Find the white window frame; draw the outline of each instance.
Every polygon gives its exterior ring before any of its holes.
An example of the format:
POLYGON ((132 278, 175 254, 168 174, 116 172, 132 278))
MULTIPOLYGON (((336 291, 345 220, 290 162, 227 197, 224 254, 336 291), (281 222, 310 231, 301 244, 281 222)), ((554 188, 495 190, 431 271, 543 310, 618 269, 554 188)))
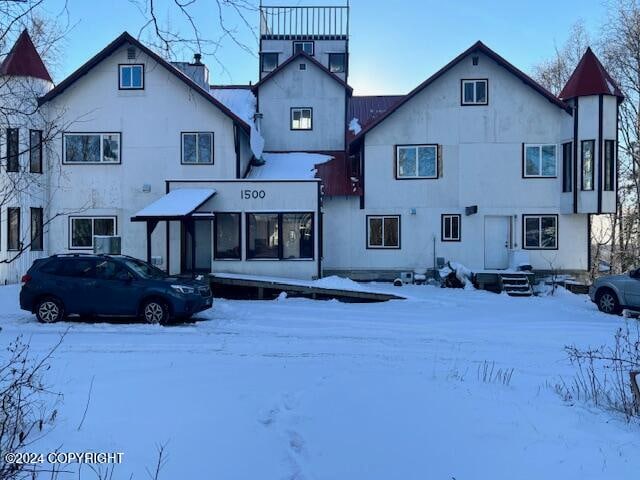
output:
POLYGON ((488 99, 489 95, 488 86, 488 79, 461 79, 461 105, 465 106, 468 105, 488 105, 488 99), (485 86, 485 101, 477 101, 477 84, 482 82, 485 86), (465 84, 473 84, 473 101, 465 101, 465 84))
POLYGON ((416 144, 414 145, 396 145, 396 179, 402 180, 409 179, 439 179, 439 148, 437 144, 416 144), (435 151, 435 174, 431 176, 424 176, 419 175, 419 161, 418 150, 421 148, 433 148, 435 151), (400 149, 415 149, 415 157, 416 161, 415 170, 416 174, 411 176, 407 175, 400 175, 400 149))
POLYGON ((292 107, 290 111, 290 130, 295 131, 309 131, 313 130, 313 107, 292 107), (309 110, 309 127, 307 128, 298 127, 294 127, 294 112, 300 112, 300 118, 299 123, 302 124, 302 112, 309 110))
POLYGON ((522 241, 523 249, 530 250, 557 250, 559 243, 559 225, 558 227, 559 217, 553 214, 525 214, 522 218, 522 225, 523 237, 522 241), (547 246, 549 247, 542 246, 542 218, 552 218, 555 223, 555 241, 553 246, 547 246), (527 232, 526 227, 527 219, 538 219, 538 246, 532 246, 527 244, 527 232))
POLYGON ((119 64, 119 90, 143 90, 145 83, 145 73, 144 64, 119 64), (141 79, 141 85, 139 86, 131 84, 132 85, 123 85, 123 70, 128 69, 132 70, 130 77, 133 83, 133 69, 138 67, 141 71, 140 77, 141 79))
POLYGON ((206 131, 201 131, 197 132, 181 132, 181 164, 188 165, 213 165, 214 163, 215 151, 214 153, 215 145, 215 137, 214 132, 206 131), (199 145, 200 135, 210 135, 211 141, 211 154, 210 161, 206 162, 201 162, 197 161, 193 162, 189 161, 185 161, 184 152, 184 141, 186 135, 195 135, 196 139, 196 146, 195 148, 197 160, 199 160, 199 153, 200 155, 199 145))
POLYGON ((113 220, 113 235, 116 236, 118 227, 117 216, 108 216, 69 216, 68 233, 68 242, 69 250, 92 250, 94 247, 95 220, 113 220), (91 233, 91 246, 74 246, 73 242, 74 220, 92 220, 91 233))
POLYGON ((397 250, 401 248, 401 215, 369 215, 366 217, 367 239, 367 249, 374 249, 397 250), (385 245, 385 219, 389 218, 393 218, 397 219, 397 234, 398 244, 393 246, 389 246, 385 245), (372 245, 370 236, 371 230, 370 223, 372 219, 380 219, 382 222, 382 245, 372 245))
POLYGON ((547 144, 529 144, 525 143, 523 149, 523 178, 557 178, 558 170, 558 145, 549 143, 547 144), (542 153, 543 147, 554 147, 554 166, 555 166, 553 175, 543 175, 542 153), (527 148, 538 148, 539 151, 538 156, 538 167, 540 173, 536 175, 532 175, 527 173, 527 148))
POLYGON ((122 152, 122 140, 120 132, 63 132, 63 154, 62 163, 68 165, 114 165, 121 164, 122 160, 121 156, 122 152), (118 157, 117 161, 105 161, 103 160, 87 162, 81 161, 67 161, 67 146, 66 139, 71 136, 100 136, 100 158, 104 160, 104 136, 117 136, 118 140, 118 157))
POLYGON ((447 242, 454 242, 461 241, 461 214, 443 214, 441 218, 441 240, 447 242), (453 229, 452 227, 454 219, 458 223, 457 227, 457 236, 452 236, 453 229), (445 226, 447 218, 449 221, 449 234, 447 234, 445 226))

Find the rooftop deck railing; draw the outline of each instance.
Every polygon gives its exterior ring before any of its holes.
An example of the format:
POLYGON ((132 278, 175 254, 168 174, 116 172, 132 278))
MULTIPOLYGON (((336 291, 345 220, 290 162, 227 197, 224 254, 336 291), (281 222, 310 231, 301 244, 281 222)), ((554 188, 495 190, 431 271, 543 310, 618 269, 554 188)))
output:
POLYGON ((260 33, 262 39, 285 39, 308 38, 339 39, 347 39, 349 30, 349 6, 260 6, 260 33))

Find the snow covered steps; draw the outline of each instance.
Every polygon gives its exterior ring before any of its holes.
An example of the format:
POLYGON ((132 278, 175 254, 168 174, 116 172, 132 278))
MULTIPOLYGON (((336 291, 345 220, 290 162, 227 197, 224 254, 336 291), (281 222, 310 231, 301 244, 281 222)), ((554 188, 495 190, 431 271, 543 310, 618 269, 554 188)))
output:
POLYGON ((533 292, 528 276, 523 274, 511 273, 500 274, 500 283, 502 287, 502 291, 506 292, 508 295, 516 297, 525 297, 532 296, 533 292))

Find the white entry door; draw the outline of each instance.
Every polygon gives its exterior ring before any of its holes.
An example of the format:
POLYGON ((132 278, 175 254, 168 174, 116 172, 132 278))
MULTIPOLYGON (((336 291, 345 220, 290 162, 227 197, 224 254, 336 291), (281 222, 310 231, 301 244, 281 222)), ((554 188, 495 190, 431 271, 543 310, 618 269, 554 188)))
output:
POLYGON ((508 216, 485 216, 484 233, 484 241, 485 269, 507 269, 509 265, 509 251, 511 239, 511 218, 508 216))

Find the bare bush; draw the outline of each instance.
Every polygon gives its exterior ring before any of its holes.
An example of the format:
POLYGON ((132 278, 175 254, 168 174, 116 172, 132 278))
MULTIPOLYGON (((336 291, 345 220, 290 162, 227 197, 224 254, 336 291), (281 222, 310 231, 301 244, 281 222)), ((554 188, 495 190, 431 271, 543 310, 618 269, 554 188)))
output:
POLYGON ((497 383, 505 386, 509 386, 513 377, 514 369, 510 368, 505 369, 501 368, 496 369, 495 362, 489 362, 485 360, 483 363, 478 365, 477 374, 478 380, 487 383, 497 383))
POLYGON ((57 417, 56 404, 60 395, 51 391, 44 381, 44 373, 50 369, 49 360, 64 338, 63 334, 58 342, 40 359, 34 358, 30 351, 30 345, 20 337, 10 343, 6 350, 6 358, 0 365, 0 480, 16 480, 34 478, 39 471, 32 465, 5 462, 5 454, 24 451, 44 436, 57 417))
POLYGON ((554 387, 555 391, 567 402, 588 402, 602 408, 620 413, 629 421, 638 414, 638 399, 636 377, 632 374, 640 369, 640 324, 636 324, 634 329, 628 322, 624 328, 619 328, 616 332, 613 346, 601 346, 597 348, 581 349, 575 346, 565 346, 566 351, 571 362, 576 368, 574 376, 569 379, 562 378, 554 387))

